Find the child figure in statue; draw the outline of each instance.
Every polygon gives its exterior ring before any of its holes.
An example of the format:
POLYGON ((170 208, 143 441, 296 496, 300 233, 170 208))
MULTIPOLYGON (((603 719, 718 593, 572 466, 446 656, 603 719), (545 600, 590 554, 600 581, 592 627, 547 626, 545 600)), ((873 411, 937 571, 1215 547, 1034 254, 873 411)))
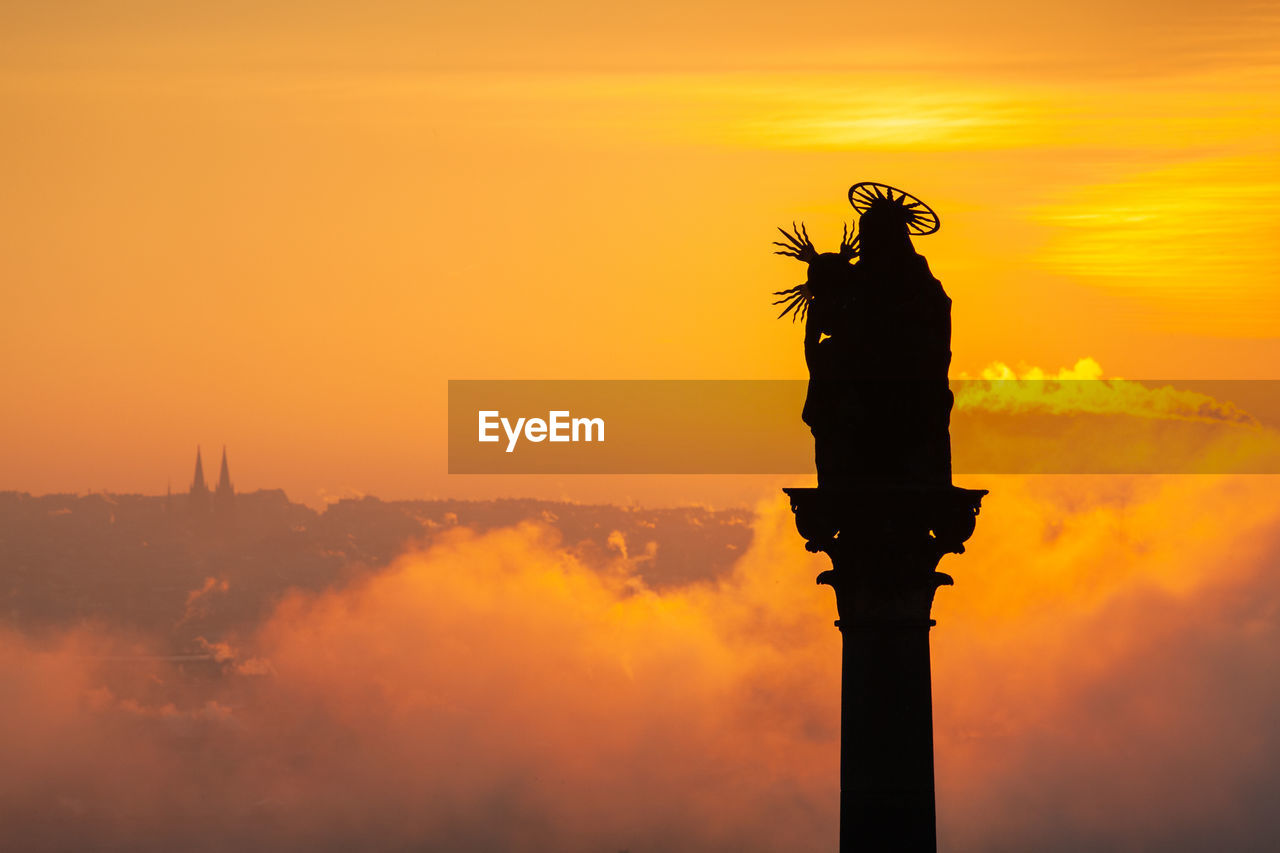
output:
POLYGON ((853 488, 864 485, 947 486, 951 483, 949 425, 952 396, 946 380, 950 361, 950 301, 922 255, 916 254, 910 236, 937 231, 937 216, 908 194, 883 185, 863 183, 850 189, 850 199, 860 214, 857 238, 846 228, 839 253, 817 253, 803 226, 793 228, 779 253, 807 262, 810 274, 805 284, 777 294, 784 311, 805 320, 805 354, 811 377, 803 417, 815 436, 815 457, 820 487, 853 488))
POLYGON ((774 294, 780 297, 774 304, 784 306, 779 318, 789 313, 805 322, 804 351, 810 378, 802 416, 815 438, 815 459, 820 486, 836 473, 850 470, 852 438, 860 414, 855 395, 857 390, 842 367, 852 356, 846 351, 854 336, 847 323, 854 312, 850 304, 854 298, 851 261, 858 255, 858 242, 853 225, 844 228, 840 250, 835 253, 818 253, 802 223, 798 228, 793 222, 792 232, 779 228, 787 242, 774 242, 783 249, 775 253, 797 258, 808 265, 808 276, 803 284, 774 294))

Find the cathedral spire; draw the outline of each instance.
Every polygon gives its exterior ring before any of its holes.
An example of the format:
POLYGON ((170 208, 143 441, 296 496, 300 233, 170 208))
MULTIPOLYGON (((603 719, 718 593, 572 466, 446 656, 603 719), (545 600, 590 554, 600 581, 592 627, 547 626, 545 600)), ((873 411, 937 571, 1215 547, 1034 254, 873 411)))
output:
POLYGON ((213 506, 216 513, 226 521, 234 514, 235 496, 234 489, 230 477, 225 444, 223 447, 219 479, 213 497, 213 506))
POLYGON ((189 492, 193 496, 199 493, 207 493, 209 490, 204 476, 201 451, 198 445, 194 477, 189 492))
POLYGON ((225 444, 222 450, 221 468, 218 482, 216 488, 217 495, 234 495, 234 490, 230 478, 225 444))
POLYGON ((198 445, 194 477, 188 495, 188 508, 194 512, 202 512, 208 509, 210 494, 204 475, 201 451, 198 445))

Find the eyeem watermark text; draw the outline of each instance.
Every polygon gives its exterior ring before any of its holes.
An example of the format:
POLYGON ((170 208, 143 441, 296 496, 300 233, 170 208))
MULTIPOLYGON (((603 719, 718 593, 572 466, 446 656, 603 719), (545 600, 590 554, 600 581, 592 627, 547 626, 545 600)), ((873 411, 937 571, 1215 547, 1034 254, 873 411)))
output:
POLYGON ((549 412, 547 419, 519 417, 513 423, 496 410, 480 410, 478 414, 478 442, 500 442, 499 427, 507 439, 506 453, 512 453, 521 437, 531 442, 604 442, 604 420, 600 418, 573 418, 568 410, 554 410, 549 412))

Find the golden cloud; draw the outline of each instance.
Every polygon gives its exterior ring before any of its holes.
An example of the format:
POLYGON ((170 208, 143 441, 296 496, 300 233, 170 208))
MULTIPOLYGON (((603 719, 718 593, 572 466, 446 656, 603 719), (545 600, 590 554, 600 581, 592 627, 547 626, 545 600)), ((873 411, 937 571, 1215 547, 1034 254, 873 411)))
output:
MULTIPOLYGON (((273 850, 430 847, 453 850, 822 850, 833 846, 836 821, 839 644, 830 592, 812 582, 825 560, 805 553, 781 501, 761 506, 751 547, 726 576, 660 591, 650 588, 619 546, 586 560, 537 521, 483 534, 460 528, 354 585, 318 594, 294 593, 250 636, 206 639, 213 660, 203 674, 105 626, 39 639, 9 632, 0 637, 0 678, 11 688, 0 710, 0 809, 10 838, 29 851, 107 845, 159 850, 205 845, 273 850)), ((1271 575, 1280 547, 1275 477, 1007 478, 970 484, 993 489, 968 554, 943 565, 958 581, 938 598, 934 644, 939 796, 942 840, 951 849, 1075 850, 1126 845, 1178 850, 1226 825, 1233 841, 1261 839, 1274 827, 1270 810, 1251 806, 1248 791, 1276 789, 1280 693, 1265 675, 1280 666, 1279 595, 1271 575)))

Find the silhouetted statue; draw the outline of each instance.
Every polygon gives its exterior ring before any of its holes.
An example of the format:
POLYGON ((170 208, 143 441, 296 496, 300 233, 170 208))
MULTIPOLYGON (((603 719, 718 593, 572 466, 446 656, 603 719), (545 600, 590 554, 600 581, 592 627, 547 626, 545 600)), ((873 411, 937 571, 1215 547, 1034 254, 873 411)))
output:
POLYGON ((946 380, 950 361, 950 300, 911 241, 911 236, 934 233, 939 219, 927 206, 908 194, 882 184, 860 183, 851 188, 849 198, 859 214, 856 238, 852 228, 845 228, 839 252, 818 253, 802 224, 787 232, 780 253, 808 263, 807 282, 778 294, 783 316, 790 313, 805 322, 805 356, 811 376, 802 417, 813 433, 819 486, 844 488, 877 483, 928 486, 951 485, 949 418, 953 399, 946 380))
POLYGON ((781 253, 802 260, 809 266, 806 283, 777 294, 782 313, 805 321, 805 352, 811 378, 802 416, 814 434, 818 488, 785 488, 807 551, 827 553, 832 566, 816 578, 835 592, 842 642, 840 853, 937 853, 929 637, 932 603, 938 588, 954 581, 936 568, 945 554, 964 552, 986 491, 957 488, 951 482, 949 420, 953 399, 948 387, 951 302, 910 239, 938 230, 937 215, 914 197, 882 184, 860 183, 850 189, 849 198, 859 215, 856 231, 845 227, 839 252, 818 253, 802 224, 782 233, 781 253))

